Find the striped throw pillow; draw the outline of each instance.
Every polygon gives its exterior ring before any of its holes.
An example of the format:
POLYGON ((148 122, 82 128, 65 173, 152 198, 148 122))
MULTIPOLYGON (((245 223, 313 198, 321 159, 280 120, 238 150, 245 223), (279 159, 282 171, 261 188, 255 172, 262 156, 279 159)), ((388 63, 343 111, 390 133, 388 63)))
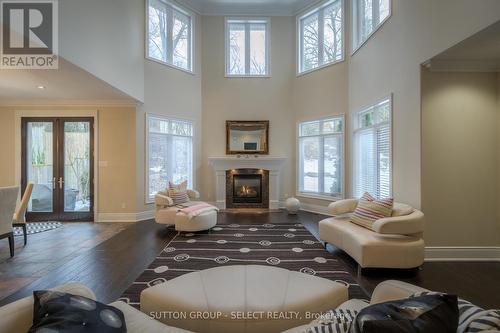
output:
POLYGON ((393 202, 393 198, 377 199, 373 198, 370 194, 366 192, 358 202, 358 204, 354 212, 351 217, 351 222, 366 228, 373 230, 373 223, 377 220, 383 218, 390 217, 392 214, 393 202))
POLYGON ((305 333, 348 333, 351 325, 359 311, 352 310, 348 310, 338 309, 336 310, 331 310, 326 313, 322 314, 319 318, 310 323, 310 325, 305 331, 305 333))
POLYGON ((185 203, 189 201, 189 197, 187 193, 187 180, 180 183, 181 184, 176 184, 170 181, 168 183, 168 195, 173 201, 175 205, 185 203))
MULTIPOLYGON (((459 320, 457 333, 469 333, 486 331, 491 332, 500 331, 500 310, 485 310, 465 300, 458 298, 459 320)), ((442 294, 442 293, 430 291, 431 292, 419 292, 412 295, 409 297, 416 297, 426 295, 442 294)))
POLYGON ((168 189, 169 198, 171 198, 175 205, 185 203, 189 201, 189 197, 186 190, 180 190, 173 188, 168 189))

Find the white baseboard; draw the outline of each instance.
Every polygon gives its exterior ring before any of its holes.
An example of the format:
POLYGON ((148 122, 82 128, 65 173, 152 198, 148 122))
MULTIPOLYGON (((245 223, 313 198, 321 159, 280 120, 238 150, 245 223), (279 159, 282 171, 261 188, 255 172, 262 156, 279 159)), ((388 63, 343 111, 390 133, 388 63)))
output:
POLYGON ((425 247, 425 261, 496 261, 500 261, 500 247, 452 247, 449 246, 445 247, 425 247))
POLYGON ((154 211, 143 211, 145 212, 133 213, 99 213, 97 216, 96 222, 136 222, 155 218, 154 217, 154 211))

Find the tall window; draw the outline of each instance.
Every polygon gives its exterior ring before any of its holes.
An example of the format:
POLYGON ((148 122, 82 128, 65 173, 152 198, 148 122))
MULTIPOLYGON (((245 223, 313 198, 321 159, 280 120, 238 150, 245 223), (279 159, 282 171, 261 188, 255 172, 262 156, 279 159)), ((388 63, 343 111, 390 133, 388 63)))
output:
POLYGON ((354 187, 354 197, 361 197, 365 191, 379 198, 388 197, 392 195, 392 187, 391 183, 392 175, 392 146, 391 123, 391 99, 388 98, 372 106, 357 113, 355 121, 356 127, 354 133, 354 177, 353 181, 354 187))
POLYGON ((353 17, 352 21, 353 25, 353 46, 354 50, 360 47, 391 15, 391 0, 353 0, 353 17))
POLYGON ((265 76, 269 75, 269 19, 251 19, 245 20, 228 18, 226 21, 226 76, 265 76))
POLYGON ((147 193, 149 202, 153 200, 154 196, 157 192, 166 188, 169 180, 178 183, 187 180, 190 187, 192 186, 193 174, 193 125, 190 121, 171 119, 158 116, 147 115, 147 168, 148 188, 147 193))
POLYGON ((298 18, 299 39, 298 43, 299 47, 298 72, 303 73, 330 64, 343 60, 343 46, 344 42, 343 33, 343 0, 335 0, 327 2, 302 16, 298 18))
POLYGON ((343 196, 343 172, 344 130, 344 117, 342 116, 300 123, 298 129, 299 170, 298 177, 298 191, 302 194, 309 195, 333 197, 339 198, 343 196))
POLYGON ((159 0, 148 0, 148 37, 147 56, 158 61, 186 70, 192 71, 192 16, 178 7, 174 6, 167 2, 159 0))

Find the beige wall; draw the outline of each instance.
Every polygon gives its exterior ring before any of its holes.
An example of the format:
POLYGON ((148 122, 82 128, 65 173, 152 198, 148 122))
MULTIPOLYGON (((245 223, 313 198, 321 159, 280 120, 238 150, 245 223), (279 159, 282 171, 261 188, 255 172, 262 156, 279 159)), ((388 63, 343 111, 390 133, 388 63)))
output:
POLYGON ((497 163, 498 167, 497 172, 497 204, 496 202, 497 210, 497 225, 500 235, 500 72, 498 73, 497 74, 497 100, 498 106, 497 125, 498 129, 497 138, 497 158, 498 156, 497 163))
POLYGON ((98 118, 98 158, 95 162, 106 160, 108 167, 98 167, 98 213, 136 213, 136 185, 134 181, 136 173, 135 166, 136 155, 135 140, 135 106, 114 107, 84 106, 79 107, 57 105, 59 106, 38 106, 0 107, 0 147, 3 160, 0 164, 0 186, 20 184, 20 179, 16 179, 16 165, 15 146, 20 144, 20 137, 16 139, 16 111, 23 112, 29 112, 30 116, 39 114, 47 115, 62 116, 82 115, 78 110, 91 111, 97 110, 98 118))
POLYGON ((349 79, 349 108, 352 113, 394 92, 393 135, 393 187, 396 200, 409 203, 417 207, 421 205, 420 116, 420 64, 469 36, 500 19, 500 1, 492 0, 477 1, 463 0, 421 0, 417 1, 393 0, 393 15, 380 30, 374 34, 370 40, 350 58, 349 79))
POLYGON ((271 58, 271 78, 225 78, 224 31, 224 17, 214 16, 204 16, 203 21, 203 44, 202 48, 203 58, 202 92, 203 100, 203 136, 202 173, 200 187, 206 200, 215 200, 214 172, 208 164, 208 157, 225 156, 225 120, 270 120, 270 155, 288 157, 287 164, 284 169, 284 177, 281 182, 281 193, 291 195, 294 188, 295 142, 295 118, 292 106, 292 81, 295 65, 294 57, 295 19, 291 17, 271 17, 271 24, 270 50, 271 58))
POLYGON ((65 0, 59 2, 59 47, 60 55, 64 58, 125 93, 140 101, 144 100, 144 14, 145 4, 144 0, 65 0))
POLYGON ((195 46, 194 75, 159 63, 145 58, 145 74, 144 78, 145 86, 145 95, 144 104, 139 106, 136 116, 136 132, 141 134, 137 136, 137 173, 136 178, 137 188, 136 199, 138 212, 142 212, 154 210, 154 204, 146 204, 145 191, 145 160, 146 156, 145 139, 145 118, 147 113, 183 119, 192 120, 195 125, 194 141, 195 187, 199 187, 195 180, 199 179, 201 164, 201 143, 202 139, 201 122, 202 105, 201 96, 201 78, 202 74, 201 61, 202 52, 201 45, 201 16, 195 15, 195 29, 194 40, 195 46))
POLYGON ((428 246, 491 246, 500 244, 500 231, 498 223, 498 210, 499 194, 498 190, 499 156, 499 122, 498 85, 496 73, 459 73, 431 72, 423 69, 422 74, 422 208, 426 215, 426 242, 428 246))

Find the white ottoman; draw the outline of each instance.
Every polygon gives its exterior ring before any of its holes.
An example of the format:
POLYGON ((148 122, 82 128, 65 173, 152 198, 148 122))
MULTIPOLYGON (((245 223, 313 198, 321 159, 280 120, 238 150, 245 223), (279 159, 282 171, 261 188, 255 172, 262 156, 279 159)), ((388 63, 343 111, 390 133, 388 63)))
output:
POLYGON ((309 322, 313 319, 307 317, 308 313, 316 313, 333 309, 348 299, 348 288, 342 284, 322 278, 271 266, 240 265, 213 268, 183 275, 161 284, 146 289, 140 294, 141 311, 158 319, 166 324, 201 333, 221 333, 248 332, 269 333, 280 332, 309 322))

